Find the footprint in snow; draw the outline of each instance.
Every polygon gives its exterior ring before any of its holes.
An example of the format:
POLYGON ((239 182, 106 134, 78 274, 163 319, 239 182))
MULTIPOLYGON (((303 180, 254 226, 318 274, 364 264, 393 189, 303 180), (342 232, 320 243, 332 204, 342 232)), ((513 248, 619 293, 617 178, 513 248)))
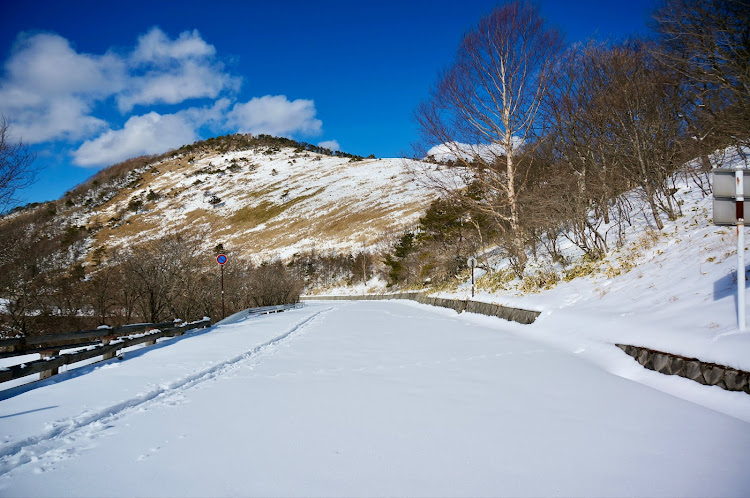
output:
POLYGON ((137 458, 137 461, 141 461, 145 460, 150 457, 155 453, 159 451, 162 448, 157 446, 158 447, 151 448, 148 453, 139 455, 137 458))

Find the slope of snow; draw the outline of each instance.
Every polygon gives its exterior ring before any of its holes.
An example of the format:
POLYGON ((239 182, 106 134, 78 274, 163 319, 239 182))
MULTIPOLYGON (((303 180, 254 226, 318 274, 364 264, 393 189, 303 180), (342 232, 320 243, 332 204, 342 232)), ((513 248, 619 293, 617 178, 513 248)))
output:
POLYGON ((92 217, 100 225, 112 224, 109 220, 120 218, 138 228, 133 234, 119 227, 98 234, 99 243, 108 246, 124 246, 183 230, 199 234, 211 248, 219 242, 239 253, 261 260, 276 258, 286 259, 296 253, 308 251, 352 253, 362 251, 372 252, 383 237, 415 223, 437 194, 414 181, 408 173, 410 161, 399 159, 375 159, 358 161, 283 148, 277 151, 262 149, 235 151, 188 160, 184 156, 157 164, 153 172, 146 174, 140 186, 112 201, 92 217), (136 198, 146 199, 150 191, 160 198, 144 203, 143 213, 133 214, 126 211, 129 200, 136 198))
POLYGON ((745 496, 750 486, 750 424, 607 373, 577 356, 523 337, 526 326, 404 302, 363 302, 309 303, 305 308, 216 327, 207 332, 127 355, 123 361, 111 360, 80 375, 65 374, 34 389, 18 389, 0 404, 0 493, 4 496, 349 496, 402 495, 457 496, 745 496))
MULTIPOLYGON (((638 218, 624 246, 610 254, 591 275, 559 283, 551 289, 535 293, 523 294, 513 289, 491 293, 479 290, 475 299, 529 309, 539 310, 543 312, 537 323, 555 328, 555 336, 562 341, 565 337, 572 339, 571 348, 578 349, 577 340, 638 345, 750 371, 750 331, 739 332, 737 324, 736 280, 737 258, 735 228, 715 227, 711 222, 711 198, 702 196, 697 188, 682 184, 683 217, 667 223, 661 233, 647 227, 648 218, 638 218)), ((470 285, 463 283, 457 292, 442 293, 447 296, 465 298, 470 296, 470 285)))
MULTIPOLYGON (((530 264, 527 273, 532 275, 539 270, 557 272, 561 281, 549 289, 530 293, 520 291, 521 281, 506 284, 506 289, 490 292, 482 289, 484 270, 475 271, 479 284, 475 300, 540 311, 541 315, 534 324, 523 329, 524 335, 585 358, 603 369, 750 421, 750 405, 744 403, 747 394, 726 392, 717 387, 701 386, 682 378, 669 377, 643 369, 613 345, 619 343, 645 347, 750 371, 750 329, 739 332, 737 318, 737 241, 735 228, 714 226, 711 221, 712 199, 688 182, 678 182, 683 216, 674 221, 667 221, 661 233, 653 228, 650 213, 635 212, 622 248, 613 251, 601 262, 592 265, 595 269, 590 275, 565 282, 562 277, 566 268, 551 264, 543 256, 530 264), (740 408, 731 400, 740 400, 740 408)), ((466 273, 457 290, 438 292, 439 296, 462 299, 471 299, 471 284, 466 273)), ((581 252, 569 243, 563 245, 565 255, 573 262, 567 269, 579 263, 581 252)), ((491 263, 502 269, 504 261, 490 258, 491 263)))
MULTIPOLYGON (((440 162, 464 160, 465 161, 471 161, 478 157, 487 162, 491 163, 505 155, 505 146, 496 143, 491 145, 483 144, 468 144, 457 142, 450 142, 435 146, 428 150, 425 157, 440 162)), ((514 136, 512 143, 514 148, 519 148, 523 143, 523 139, 514 136)))
MULTIPOLYGON (((643 368, 613 345, 618 343, 640 346, 750 371, 750 329, 740 333, 737 321, 737 241, 735 228, 714 226, 711 219, 712 199, 690 182, 680 179, 676 183, 683 216, 673 221, 666 221, 663 231, 654 229, 651 214, 637 207, 631 214, 632 226, 628 227, 622 247, 612 251, 603 261, 589 265, 595 270, 589 275, 566 282, 563 278, 565 271, 581 264, 581 250, 561 238, 562 253, 572 262, 567 267, 549 264, 550 258, 544 254, 530 263, 527 274, 532 275, 539 271, 556 272, 561 281, 551 288, 537 292, 522 292, 520 281, 508 282, 504 290, 484 291, 482 285, 489 276, 482 270, 476 270, 477 290, 474 300, 543 312, 535 323, 522 329, 524 335, 577 355, 608 371, 646 384, 669 393, 750 421, 750 406, 743 401, 749 397, 743 393, 728 393, 717 387, 700 386, 686 379, 665 376, 643 368)), ((439 296, 460 299, 471 299, 470 275, 464 272, 462 281, 456 290, 434 293, 439 296)), ((331 294, 361 294, 384 292, 381 285, 355 288, 334 289, 331 294)), ((490 256, 489 264, 501 272, 508 261, 490 256)), ((730 168, 741 158, 724 157, 730 168)), ((609 236, 610 247, 615 245, 614 237, 609 236)))

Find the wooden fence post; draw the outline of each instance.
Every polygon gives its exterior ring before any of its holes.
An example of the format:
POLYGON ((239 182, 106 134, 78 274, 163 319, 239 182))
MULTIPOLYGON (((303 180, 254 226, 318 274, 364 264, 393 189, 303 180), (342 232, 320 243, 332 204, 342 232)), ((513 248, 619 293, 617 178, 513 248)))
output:
MULTIPOLYGON (((42 359, 51 358, 56 356, 60 353, 60 349, 51 349, 47 350, 40 351, 40 356, 42 359)), ((40 380, 46 379, 50 377, 59 373, 59 367, 55 367, 41 372, 40 373, 40 380)))
MULTIPOLYGON (((116 354, 117 351, 118 350, 114 349, 108 352, 107 352, 102 355, 102 360, 108 360, 114 358, 116 354)), ((107 345, 111 343, 112 338, 106 337, 102 339, 102 345, 107 345)))

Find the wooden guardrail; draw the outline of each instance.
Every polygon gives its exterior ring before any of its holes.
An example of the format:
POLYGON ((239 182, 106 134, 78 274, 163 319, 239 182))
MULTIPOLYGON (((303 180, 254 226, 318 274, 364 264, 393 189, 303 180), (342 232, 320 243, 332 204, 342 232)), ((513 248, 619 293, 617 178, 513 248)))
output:
POLYGON ((154 345, 159 338, 179 336, 190 330, 211 326, 211 319, 205 318, 200 321, 190 323, 168 322, 153 324, 138 324, 115 328, 104 328, 79 332, 17 338, 0 340, 0 347, 11 348, 13 350, 3 353, 4 357, 23 355, 33 353, 40 353, 41 359, 0 369, 0 383, 39 373, 41 380, 57 374, 61 366, 75 363, 101 356, 103 360, 114 358, 120 350, 139 344, 154 345), (75 352, 60 354, 61 349, 65 349, 88 346, 97 345, 75 352))
POLYGON ((4 339, 0 339, 0 348, 6 349, 0 353, 0 358, 15 356, 22 354, 36 353, 51 349, 57 346, 65 348, 95 344, 102 340, 111 339, 126 335, 131 335, 153 329, 173 328, 179 325, 180 321, 169 321, 171 322, 134 324, 114 328, 106 327, 82 331, 4 339))
MULTIPOLYGON (((61 366, 73 364, 96 357, 101 357, 100 361, 114 358, 120 350, 139 344, 154 345, 159 338, 179 336, 190 330, 212 326, 209 317, 196 322, 186 323, 179 321, 156 323, 133 324, 115 328, 104 327, 92 330, 16 338, 0 339, 0 357, 4 358, 36 353, 41 355, 41 359, 3 368, 0 366, 0 383, 9 381, 35 374, 40 374, 40 380, 58 374, 61 366), (61 354, 60 350, 79 348, 87 349, 61 354)), ((303 306, 299 303, 283 305, 250 308, 237 313, 218 323, 228 323, 249 317, 272 313, 276 313, 303 306)))

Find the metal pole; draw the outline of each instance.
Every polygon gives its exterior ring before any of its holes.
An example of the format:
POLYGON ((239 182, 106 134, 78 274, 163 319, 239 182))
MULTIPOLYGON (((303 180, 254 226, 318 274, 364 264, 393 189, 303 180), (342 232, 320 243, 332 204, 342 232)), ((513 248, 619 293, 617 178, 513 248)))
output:
POLYGON ((745 279, 744 235, 744 184, 743 186, 744 170, 735 170, 736 188, 736 204, 737 226, 737 285, 738 326, 739 330, 744 332, 746 328, 745 301, 745 279))
POLYGON ((225 295, 224 288, 224 267, 225 266, 221 265, 221 290, 222 312, 222 319, 226 318, 225 317, 225 308, 224 293, 225 295))
POLYGON ((472 265, 471 270, 472 289, 472 298, 473 298, 475 293, 474 274, 474 265, 472 265))

